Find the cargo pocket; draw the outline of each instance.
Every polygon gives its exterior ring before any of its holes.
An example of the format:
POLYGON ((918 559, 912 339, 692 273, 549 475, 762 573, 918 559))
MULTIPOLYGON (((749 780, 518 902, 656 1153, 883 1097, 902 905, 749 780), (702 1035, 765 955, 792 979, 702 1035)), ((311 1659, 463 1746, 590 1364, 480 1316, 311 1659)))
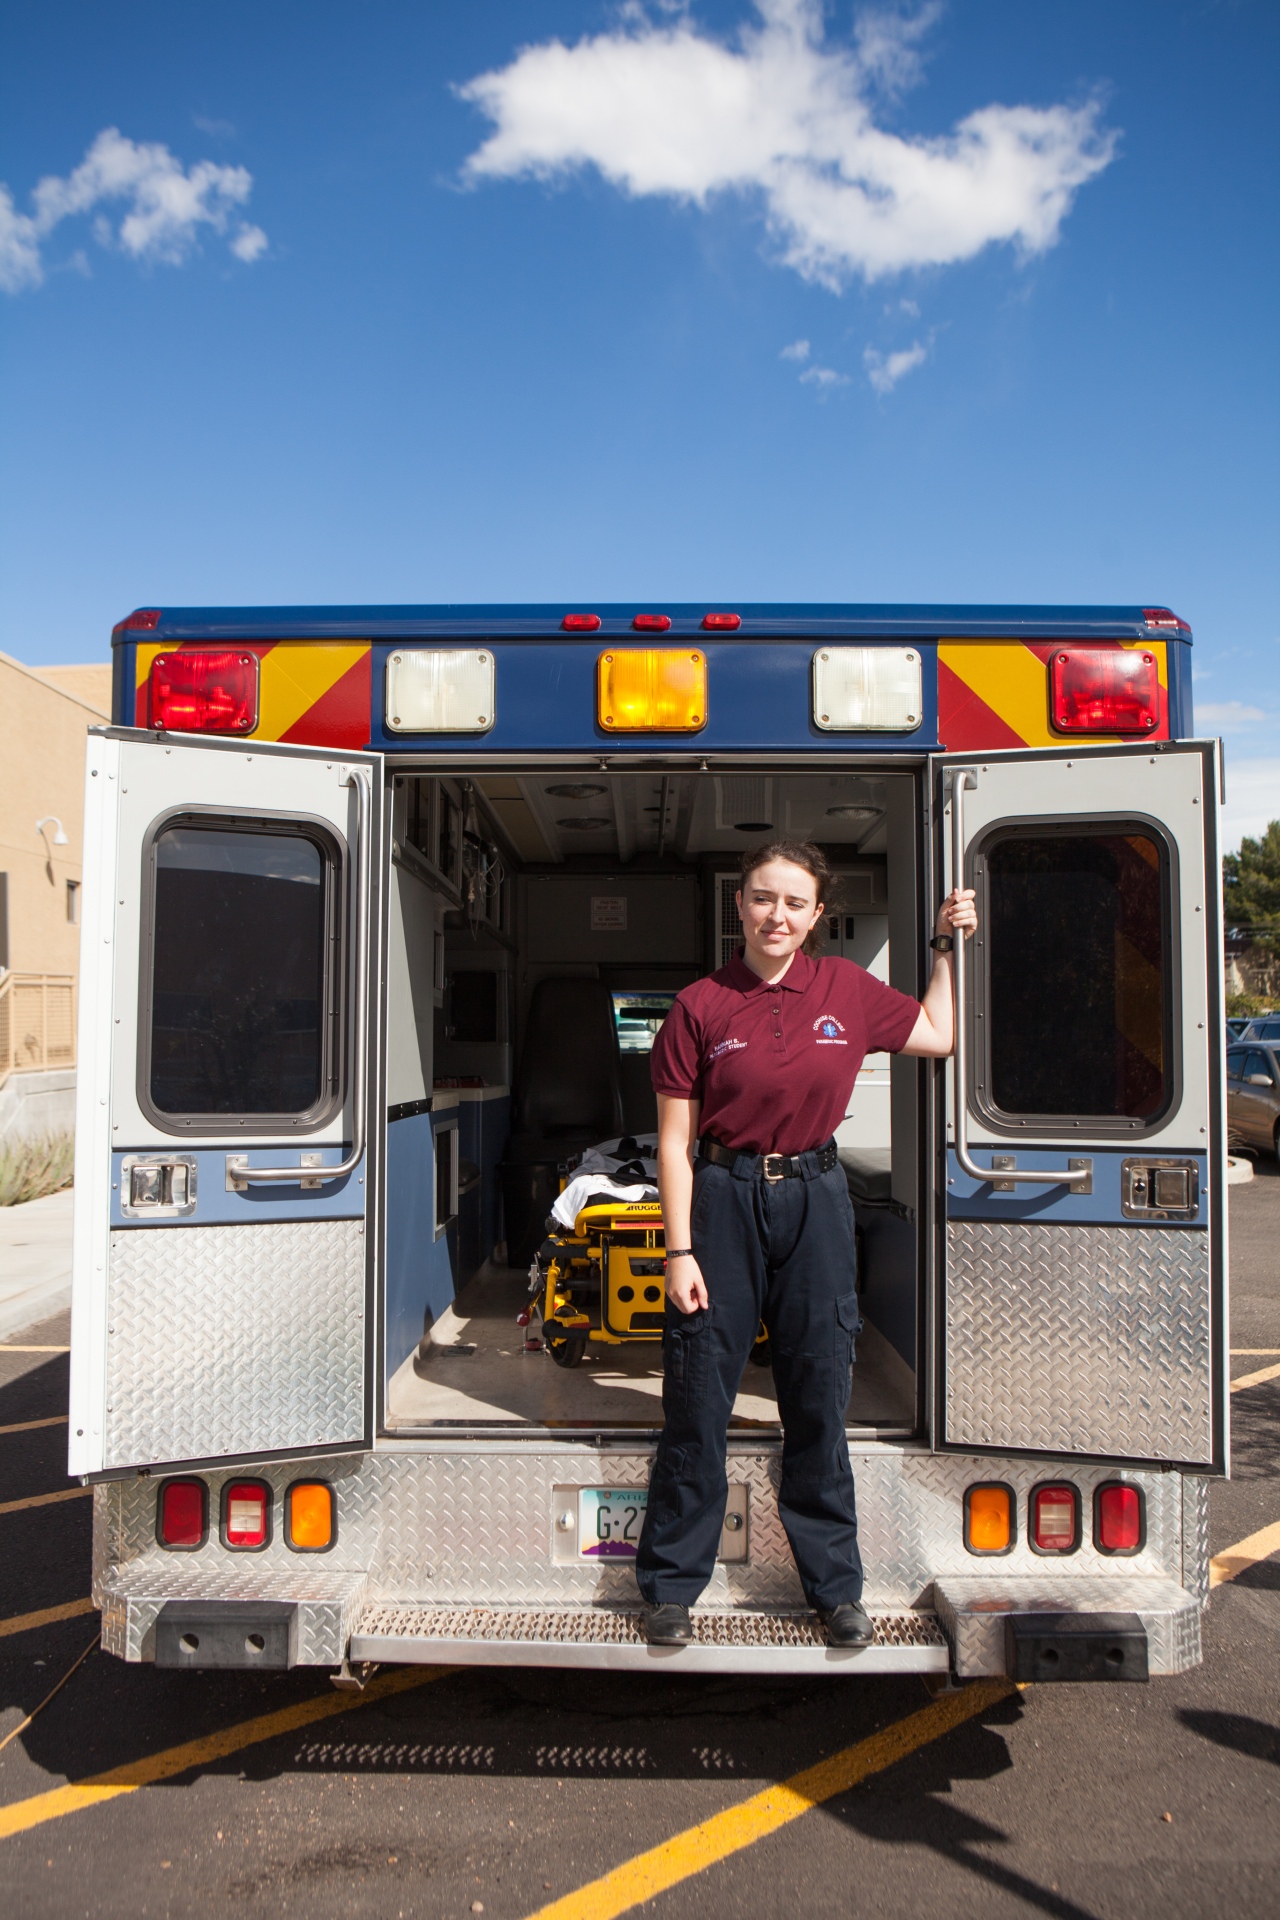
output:
POLYGON ((664 1366, 664 1408, 668 1416, 677 1411, 684 1416, 699 1403, 706 1375, 709 1344, 706 1333, 710 1317, 709 1309, 699 1309, 685 1316, 668 1301, 663 1336, 664 1366))
POLYGON ((856 1292, 852 1292, 846 1295, 837 1297, 835 1302, 836 1322, 836 1348, 838 1357, 844 1357, 850 1365, 854 1356, 854 1342, 863 1325, 856 1292))

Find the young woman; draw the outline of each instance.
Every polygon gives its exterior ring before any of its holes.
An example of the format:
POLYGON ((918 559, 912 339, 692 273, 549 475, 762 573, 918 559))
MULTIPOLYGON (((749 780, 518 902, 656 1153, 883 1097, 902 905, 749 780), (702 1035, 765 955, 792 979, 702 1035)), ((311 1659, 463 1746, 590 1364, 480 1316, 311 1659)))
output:
POLYGON ((836 1646, 867 1645, 873 1626, 863 1609, 854 1488, 844 1424, 854 1337, 858 1329, 853 1212, 833 1136, 846 1113, 864 1055, 878 1050, 942 1058, 953 1050, 953 1001, 949 955, 955 935, 970 936, 978 923, 971 890, 953 891, 937 914, 932 975, 921 1003, 894 990, 845 958, 811 958, 832 875, 821 850, 807 843, 774 842, 744 857, 737 901, 745 944, 728 966, 682 990, 659 1033, 651 1059, 659 1116, 658 1176, 667 1248, 663 1418, 636 1566, 651 1643, 680 1644, 692 1638, 689 1609, 711 1577, 725 1510, 727 1426, 746 1360, 762 1319, 766 1325, 784 1437, 779 1508, 806 1595, 836 1646))

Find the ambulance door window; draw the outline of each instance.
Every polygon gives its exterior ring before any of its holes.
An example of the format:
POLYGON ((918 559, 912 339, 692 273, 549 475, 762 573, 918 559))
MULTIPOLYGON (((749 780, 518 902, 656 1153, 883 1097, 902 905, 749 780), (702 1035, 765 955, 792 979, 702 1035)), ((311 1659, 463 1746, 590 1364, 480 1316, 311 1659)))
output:
POLYGON ((1129 1132, 1151 1126, 1169 1108, 1173 1090, 1171 959, 1171 854, 1159 831, 1138 822, 1094 827, 1000 827, 983 849, 975 870, 985 898, 979 1028, 977 1101, 998 1125, 1041 1119, 1069 1124, 1078 1118, 1129 1132))
POLYGON ((337 848, 323 831, 251 827, 206 817, 169 822, 151 840, 151 929, 140 1093, 154 1120, 176 1132, 224 1130, 228 1118, 252 1118, 256 1127, 290 1127, 323 1119, 336 1103, 337 1058, 331 927, 336 896, 337 848))

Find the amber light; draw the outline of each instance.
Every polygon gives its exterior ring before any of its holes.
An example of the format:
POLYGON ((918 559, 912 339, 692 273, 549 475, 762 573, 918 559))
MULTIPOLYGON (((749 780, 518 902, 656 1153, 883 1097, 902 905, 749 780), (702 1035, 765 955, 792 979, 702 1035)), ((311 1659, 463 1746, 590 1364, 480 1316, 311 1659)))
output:
POLYGON ((332 1545, 335 1537, 335 1512, 333 1491, 326 1482, 296 1482, 287 1490, 285 1504, 285 1529, 287 1546, 296 1551, 325 1551, 332 1545))
POLYGON ((601 727, 610 731, 689 732, 705 726, 707 710, 706 656, 698 650, 625 649, 601 653, 598 662, 598 716, 601 727))
POLYGON ((148 715, 146 724, 159 730, 188 732, 246 734, 256 726, 258 714, 259 662, 255 654, 226 650, 194 649, 158 655, 152 663, 148 683, 148 715))
POLYGON ((1014 1542, 1014 1501, 1011 1488, 1003 1483, 988 1483, 967 1488, 964 1499, 964 1543, 969 1552, 976 1554, 1003 1554, 1010 1550, 1014 1542))

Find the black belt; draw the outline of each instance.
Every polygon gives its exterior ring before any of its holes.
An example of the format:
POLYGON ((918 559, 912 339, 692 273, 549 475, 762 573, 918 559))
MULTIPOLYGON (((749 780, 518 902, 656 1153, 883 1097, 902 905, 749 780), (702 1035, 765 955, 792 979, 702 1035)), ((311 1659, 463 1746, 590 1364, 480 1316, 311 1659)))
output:
MULTIPOLYGON (((771 1183, 788 1178, 804 1178, 800 1155, 764 1154, 754 1157, 751 1168, 752 1177, 758 1174, 771 1183)), ((734 1168, 742 1156, 739 1151, 730 1148, 711 1136, 703 1135, 698 1145, 698 1156, 714 1164, 734 1168)), ((816 1156, 818 1173, 826 1173, 838 1164, 837 1145, 833 1139, 810 1151, 816 1156)))

